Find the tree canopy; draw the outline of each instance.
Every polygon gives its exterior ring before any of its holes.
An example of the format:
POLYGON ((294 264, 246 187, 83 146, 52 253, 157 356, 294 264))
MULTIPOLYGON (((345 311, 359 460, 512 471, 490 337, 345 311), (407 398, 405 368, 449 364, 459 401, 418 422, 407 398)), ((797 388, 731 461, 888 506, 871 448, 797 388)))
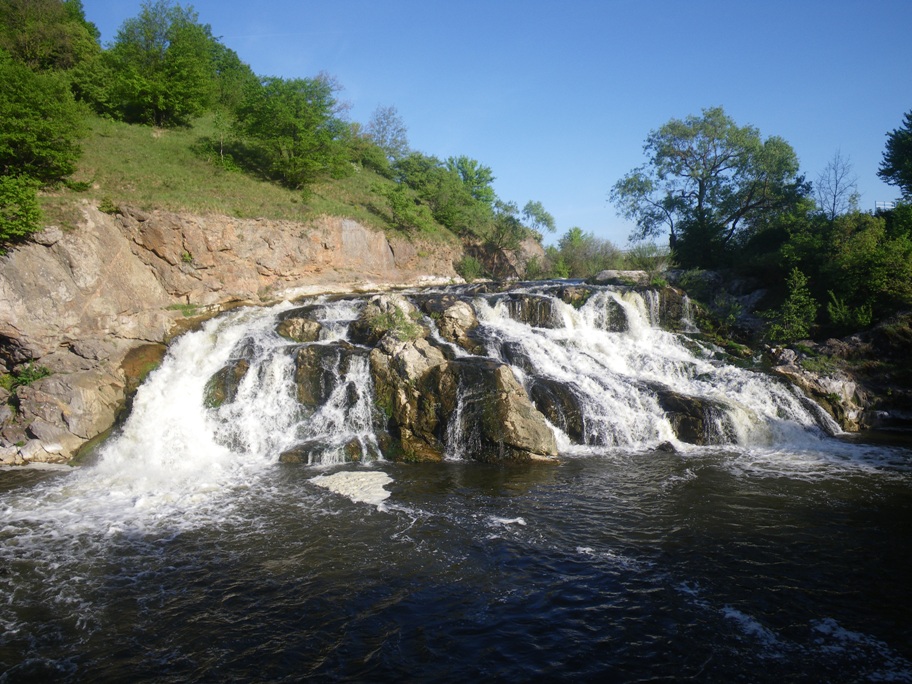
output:
POLYGON ((80 153, 79 138, 83 130, 81 113, 69 89, 66 79, 55 73, 36 73, 0 50, 0 120, 3 124, 0 128, 0 175, 29 177, 44 183, 53 183, 72 173, 80 153))
POLYGON ((703 109, 701 117, 690 116, 683 120, 673 119, 647 137, 644 148, 649 160, 616 182, 609 195, 621 215, 638 224, 630 239, 639 240, 660 236, 667 229, 671 246, 685 265, 715 266, 734 241, 749 231, 752 221, 761 214, 782 209, 808 190, 798 172, 798 160, 791 146, 781 138, 772 136, 764 140, 755 127, 738 125, 719 107, 703 109))
POLYGON ((236 113, 239 130, 257 142, 263 152, 269 171, 289 187, 299 188, 321 176, 341 173, 348 161, 341 141, 348 131, 347 126, 333 114, 337 109, 333 84, 325 79, 286 79, 270 77, 249 85, 244 99, 236 113))
POLYGON ((888 138, 881 165, 878 171, 878 176, 889 184, 899 187, 905 199, 912 199, 912 111, 905 114, 902 126, 886 134, 888 138))
POLYGON ((204 111, 214 99, 213 85, 215 81, 213 38, 209 26, 200 24, 196 13, 191 9, 174 4, 169 0, 148 0, 142 4, 139 16, 125 21, 105 56, 111 79, 109 101, 120 118, 130 122, 170 126, 184 124, 204 111))

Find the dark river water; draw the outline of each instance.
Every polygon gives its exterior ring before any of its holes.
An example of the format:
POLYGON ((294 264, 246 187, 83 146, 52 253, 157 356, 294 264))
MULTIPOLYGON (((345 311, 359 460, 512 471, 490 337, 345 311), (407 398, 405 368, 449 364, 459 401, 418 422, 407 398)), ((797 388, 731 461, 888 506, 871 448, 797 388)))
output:
MULTIPOLYGON (((0 647, 1 681, 293 681, 308 677, 324 680, 423 681, 593 679, 604 681, 912 681, 912 480, 887 468, 835 467, 828 476, 810 479, 756 465, 743 453, 711 451, 686 457, 664 453, 615 453, 566 459, 560 466, 501 467, 459 463, 378 466, 393 478, 383 507, 352 501, 311 483, 315 471, 305 466, 275 465, 252 487, 233 492, 223 510, 211 509, 189 526, 161 521, 145 531, 100 529, 30 540, 19 557, 6 552, 2 571, 4 633, 0 647)), ((70 474, 2 473, 4 495, 39 489, 70 474)), ((2 543, 12 544, 23 531, 6 529, 2 543)))
MULTIPOLYGON (((651 377, 680 376, 674 387, 696 392, 712 383, 732 402, 738 442, 722 446, 658 448, 667 437, 661 418, 614 407, 610 419, 631 424, 617 434, 642 433, 634 445, 575 445, 562 438, 560 464, 496 466, 451 459, 436 464, 279 464, 280 436, 296 430, 283 385, 287 353, 263 364, 257 380, 266 391, 242 411, 215 416, 201 405, 203 384, 245 338, 273 339, 271 312, 235 313, 181 339, 138 395, 129 421, 93 464, 70 470, 0 470, 0 682, 492 681, 912 682, 912 450, 852 443, 825 435, 790 401, 745 372, 710 365, 655 331, 630 344, 578 327, 561 349, 585 343, 589 361, 571 359, 581 378, 593 358, 607 368, 628 368, 653 349, 636 372, 651 377), (610 357, 614 348, 627 349, 624 359, 610 357), (764 419, 767 404, 781 407, 764 419)), ((562 358, 549 346, 561 332, 552 330, 529 355, 550 358, 557 375, 562 358)), ((514 325, 488 312, 486 325, 506 336, 514 325)))

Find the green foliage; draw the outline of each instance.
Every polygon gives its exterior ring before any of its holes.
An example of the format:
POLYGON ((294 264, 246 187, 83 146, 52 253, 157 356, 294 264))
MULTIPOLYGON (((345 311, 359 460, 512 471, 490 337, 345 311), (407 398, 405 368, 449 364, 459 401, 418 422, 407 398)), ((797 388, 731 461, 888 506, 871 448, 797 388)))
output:
POLYGON ((794 151, 783 139, 773 136, 763 140, 758 130, 750 126, 740 127, 719 107, 704 109, 701 117, 690 116, 683 120, 673 119, 647 137, 644 149, 649 157, 647 164, 632 171, 614 185, 610 195, 621 215, 638 225, 630 239, 637 240, 659 236, 666 228, 670 233, 670 243, 685 266, 715 266, 727 259, 726 254, 757 217, 767 212, 782 210, 807 190, 797 174, 798 164, 794 151))
MULTIPOLYGON (((465 237, 473 236, 480 237, 485 235, 493 221, 493 207, 472 195, 472 183, 466 183, 456 168, 448 167, 435 157, 414 152, 393 163, 394 179, 412 189, 420 200, 428 206, 435 220, 455 232, 465 237)), ((469 159, 465 168, 475 168, 469 159)))
POLYGON ((51 375, 51 371, 45 367, 28 363, 16 369, 14 373, 8 374, 0 374, 0 386, 8 391, 12 392, 19 387, 24 386, 51 375))
POLYGON ((147 0, 142 4, 139 16, 125 21, 118 32, 113 45, 103 56, 110 80, 108 87, 95 94, 103 101, 94 103, 99 110, 106 111, 125 121, 166 127, 185 124, 211 106, 215 96, 213 89, 216 79, 214 39, 209 26, 200 24, 196 12, 167 0, 147 0))
POLYGON ((392 222, 399 229, 410 231, 426 232, 432 230, 434 219, 428 207, 417 200, 413 192, 407 187, 400 185, 391 185, 378 190, 386 198, 392 215, 392 222))
POLYGON ((475 160, 463 155, 458 157, 451 157, 446 160, 446 169, 457 175, 473 199, 490 205, 494 203, 496 196, 493 189, 492 184, 495 179, 491 169, 475 160))
POLYGON ((112 215, 119 213, 121 208, 108 196, 104 196, 99 200, 98 208, 101 212, 112 215))
POLYGON ((0 249, 4 245, 19 241, 34 232, 40 230, 42 214, 38 202, 37 195, 38 183, 25 177, 5 176, 0 176, 0 249))
POLYGON ((562 277, 585 278, 597 275, 600 271, 618 267, 622 262, 623 257, 621 251, 610 241, 598 238, 578 227, 572 227, 558 240, 558 260, 552 259, 552 272, 555 277, 562 277))
POLYGON ((96 57, 100 53, 98 28, 86 20, 80 0, 0 0, 0 49, 6 50, 14 59, 35 71, 54 71, 67 70, 96 57))
POLYGON ((370 329, 380 334, 390 333, 400 340, 404 341, 413 340, 422 336, 427 333, 419 324, 412 320, 399 308, 394 306, 387 312, 378 312, 368 318, 367 323, 370 329))
POLYGON ((782 305, 776 310, 769 312, 766 316, 769 320, 766 333, 767 339, 773 343, 788 343, 808 337, 815 320, 818 307, 816 300, 812 297, 808 284, 808 278, 797 268, 793 268, 787 280, 788 295, 782 305))
POLYGON ((544 231, 553 233, 556 229, 556 223, 553 216, 547 212, 541 202, 529 200, 523 208, 522 214, 530 228, 536 231, 540 234, 544 231))
POLYGON ((888 133, 888 138, 881 165, 878 171, 878 176, 887 183, 899 187, 906 199, 912 198, 912 111, 905 113, 902 126, 888 133))
POLYGON ((827 305, 827 309, 831 322, 838 328, 848 332, 854 331, 868 327, 871 323, 873 318, 873 311, 869 303, 856 307, 851 307, 842 299, 837 297, 832 290, 828 290, 830 301, 827 305))
POLYGON ((454 264, 454 268, 459 275, 467 282, 472 282, 480 278, 484 275, 484 270, 483 266, 479 260, 473 256, 466 254, 458 261, 454 264))
POLYGON ((327 78, 305 79, 264 78, 260 83, 248 87, 245 97, 237 112, 238 132, 252 140, 261 152, 268 173, 288 187, 298 189, 323 177, 344 175, 350 168, 347 153, 342 141, 349 131, 348 127, 335 116, 337 104, 334 94, 334 84, 327 78))
POLYGON ((78 141, 84 130, 83 113, 69 91, 65 77, 55 73, 35 73, 23 65, 15 62, 6 54, 0 51, 0 134, 0 175, 22 175, 37 179, 43 183, 53 183, 72 173, 80 152, 78 141))
POLYGON ((640 270, 646 272, 650 278, 655 278, 670 268, 674 260, 674 256, 668 248, 664 248, 652 242, 641 242, 631 245, 624 255, 625 265, 629 270, 640 270))

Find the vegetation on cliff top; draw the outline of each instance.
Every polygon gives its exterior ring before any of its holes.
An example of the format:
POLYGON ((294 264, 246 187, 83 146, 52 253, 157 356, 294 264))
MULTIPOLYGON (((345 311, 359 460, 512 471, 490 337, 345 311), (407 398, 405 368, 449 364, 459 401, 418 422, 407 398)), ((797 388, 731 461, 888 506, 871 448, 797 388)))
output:
MULTIPOLYGON (((323 214, 344 215, 389 232, 414 238, 462 241, 468 247, 459 267, 467 276, 586 277, 604 269, 640 267, 657 276, 661 266, 725 269, 766 289, 767 339, 782 341, 805 335, 843 333, 870 325, 912 305, 912 207, 906 204, 875 214, 858 211, 850 164, 838 154, 813 186, 800 172, 795 152, 786 141, 733 121, 720 106, 665 124, 645 138, 646 162, 615 183, 610 195, 622 214, 637 223, 628 252, 575 226, 541 257, 518 263, 519 243, 556 229, 554 219, 539 202, 516 203, 495 196, 493 169, 464 155, 443 159, 409 148, 406 127, 393 106, 379 107, 366 125, 349 120, 340 84, 328 74, 290 79, 258 76, 189 8, 170 0, 146 0, 137 16, 125 22, 111 44, 103 47, 79 0, 0 0, 0 249, 25 238, 48 219, 66 225, 75 199, 88 197, 110 212, 122 205, 304 221, 323 214), (650 242, 668 232, 668 249, 650 242)), ((912 112, 889 134, 879 175, 911 198, 912 112)))

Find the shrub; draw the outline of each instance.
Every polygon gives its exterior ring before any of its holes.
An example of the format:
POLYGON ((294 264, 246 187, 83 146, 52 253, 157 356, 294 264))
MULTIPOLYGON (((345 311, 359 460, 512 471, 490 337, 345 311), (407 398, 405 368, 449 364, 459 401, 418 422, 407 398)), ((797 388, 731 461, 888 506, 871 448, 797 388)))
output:
POLYGON ((42 216, 37 197, 38 182, 24 177, 6 176, 0 176, 0 245, 20 241, 41 228, 40 223, 42 216))
POLYGON ((787 282, 788 295, 782 305, 776 310, 765 314, 770 321, 767 330, 767 339, 774 343, 787 343, 807 337, 815 320, 818 307, 817 303, 811 295, 808 285, 808 278, 797 267, 792 269, 787 282))
POLYGON ((482 276, 484 272, 481 262, 476 258, 470 255, 464 255, 454 266, 455 270, 462 278, 468 282, 472 282, 482 276))

